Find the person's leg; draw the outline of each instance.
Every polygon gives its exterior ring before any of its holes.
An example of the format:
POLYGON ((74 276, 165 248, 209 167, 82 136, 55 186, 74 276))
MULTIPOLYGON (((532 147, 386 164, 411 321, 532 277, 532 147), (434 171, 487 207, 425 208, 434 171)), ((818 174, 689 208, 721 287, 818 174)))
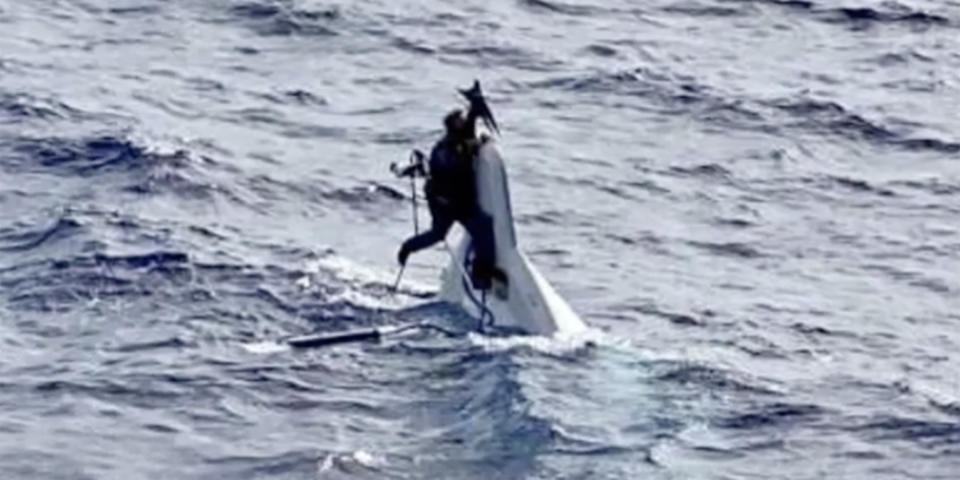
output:
POLYGON ((405 263, 406 257, 410 254, 429 247, 443 240, 451 227, 453 222, 452 216, 435 202, 428 199, 428 204, 432 219, 432 224, 431 229, 412 237, 404 242, 401 248, 401 263, 405 263))
POLYGON ((490 288, 495 266, 495 239, 492 218, 480 208, 475 208, 471 213, 460 218, 461 223, 470 235, 473 241, 475 256, 473 264, 472 279, 475 287, 482 290, 490 288))

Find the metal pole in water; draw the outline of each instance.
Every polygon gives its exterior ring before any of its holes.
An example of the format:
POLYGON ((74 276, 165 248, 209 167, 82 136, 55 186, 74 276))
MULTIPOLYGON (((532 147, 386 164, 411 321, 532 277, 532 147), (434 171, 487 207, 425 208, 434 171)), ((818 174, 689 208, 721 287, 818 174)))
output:
MULTIPOLYGON (((418 216, 417 206, 416 197, 417 199, 416 190, 416 178, 412 175, 410 176, 411 184, 411 196, 412 212, 415 234, 415 235, 419 235, 418 216)), ((405 268, 405 264, 401 265, 394 283, 392 287, 392 292, 397 293, 405 268)))
POLYGON ((396 293, 397 291, 405 269, 405 265, 401 265, 392 288, 392 292, 396 293))

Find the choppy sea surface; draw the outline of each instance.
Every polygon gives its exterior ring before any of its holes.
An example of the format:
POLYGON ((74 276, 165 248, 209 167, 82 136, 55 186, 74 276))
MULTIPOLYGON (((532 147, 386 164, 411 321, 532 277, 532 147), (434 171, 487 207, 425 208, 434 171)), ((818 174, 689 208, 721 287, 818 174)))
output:
POLYGON ((955 479, 960 467, 960 3, 953 0, 657 0, 331 1, 295 0, 1 0, 0 5, 0 478, 11 479, 955 479), (480 78, 500 124, 521 247, 591 326, 592 345, 533 338, 413 333, 372 343, 299 351, 247 348, 290 335, 427 320, 454 328, 468 320, 460 311, 432 300, 445 259, 442 249, 415 255, 397 295, 391 294, 397 244, 411 232, 409 184, 393 179, 386 167, 438 138, 443 114, 461 103, 454 90, 480 78))

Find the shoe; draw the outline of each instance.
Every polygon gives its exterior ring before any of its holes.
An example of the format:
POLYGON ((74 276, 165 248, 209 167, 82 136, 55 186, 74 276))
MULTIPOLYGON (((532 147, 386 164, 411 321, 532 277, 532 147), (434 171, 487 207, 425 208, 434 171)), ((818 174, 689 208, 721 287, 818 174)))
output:
POLYGON ((471 282, 474 288, 480 290, 487 290, 491 288, 492 281, 489 267, 474 263, 471 273, 471 282))

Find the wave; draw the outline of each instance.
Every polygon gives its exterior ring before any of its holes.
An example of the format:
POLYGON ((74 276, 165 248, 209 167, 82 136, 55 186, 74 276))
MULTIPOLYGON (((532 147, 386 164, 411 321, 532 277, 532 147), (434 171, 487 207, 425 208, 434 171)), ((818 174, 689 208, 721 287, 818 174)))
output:
POLYGON ((712 163, 687 167, 675 166, 670 166, 669 171, 673 173, 686 176, 724 178, 728 178, 732 176, 730 170, 718 164, 712 163))
POLYGON ((406 195, 395 188, 390 186, 378 183, 370 183, 369 185, 334 189, 325 193, 324 197, 331 200, 357 206, 365 206, 373 202, 384 200, 396 201, 411 198, 406 195))
POLYGON ((695 247, 719 256, 726 256, 745 259, 754 259, 766 256, 765 254, 756 248, 746 243, 738 242, 715 242, 693 241, 686 241, 688 245, 695 247))
POLYGON ((855 193, 867 193, 885 197, 892 197, 897 196, 896 192, 890 189, 874 185, 865 180, 841 176, 835 176, 829 175, 825 177, 825 182, 830 186, 836 186, 855 193))
POLYGON ((303 89, 293 89, 275 93, 262 93, 254 94, 257 98, 261 98, 278 105, 320 106, 326 106, 328 103, 326 99, 303 89))
POLYGON ((18 124, 24 121, 37 120, 51 121, 56 120, 77 120, 84 116, 81 111, 65 103, 56 100, 39 98, 32 95, 21 93, 0 93, 0 124, 8 123, 13 124, 18 124))
POLYGON ((749 220, 742 218, 720 217, 715 217, 713 220, 714 223, 718 225, 732 227, 736 228, 741 229, 752 227, 757 225, 758 223, 754 221, 749 220))
POLYGON ((457 42, 440 46, 437 51, 447 62, 470 62, 486 68, 498 65, 507 66, 522 70, 540 72, 551 72, 563 66, 565 62, 550 56, 545 52, 539 52, 526 49, 516 45, 499 43, 479 44, 457 42))
POLYGON ((910 150, 928 150, 945 153, 955 153, 960 152, 960 142, 951 141, 947 141, 931 138, 908 138, 894 142, 898 145, 910 150))
POLYGON ((907 65, 915 62, 930 63, 936 63, 935 58, 926 55, 915 49, 909 48, 898 52, 890 52, 873 57, 869 61, 882 66, 903 65, 907 65))
POLYGON ((856 338, 855 334, 851 332, 840 330, 827 328, 820 325, 816 325, 800 322, 796 322, 790 326, 791 329, 799 333, 812 338, 824 336, 827 337, 839 337, 856 338))
POLYGON ((107 297, 149 298, 166 284, 188 284, 193 275, 188 255, 182 252, 161 250, 142 254, 116 255, 100 253, 62 258, 48 256, 41 260, 32 260, 0 273, 0 285, 4 286, 11 306, 14 310, 48 312, 65 311, 75 306, 107 297))
POLYGON ((918 9, 896 2, 884 2, 873 6, 857 7, 833 6, 822 6, 816 2, 809 0, 747 0, 808 12, 815 18, 823 22, 843 24, 855 29, 864 29, 876 24, 906 24, 917 27, 950 26, 955 22, 946 16, 918 9))
POLYGON ((391 186, 375 182, 371 182, 365 185, 357 185, 349 187, 334 187, 322 181, 313 180, 306 182, 280 180, 265 174, 260 174, 247 179, 242 183, 248 188, 261 200, 271 202, 282 200, 286 200, 288 196, 295 195, 303 201, 315 204, 331 203, 337 206, 346 206, 362 210, 381 208, 386 201, 392 204, 399 201, 408 201, 411 197, 406 193, 391 186))
POLYGON ((890 182, 890 185, 904 187, 929 193, 935 195, 960 195, 960 183, 949 182, 939 178, 929 178, 921 180, 902 180, 890 182))
MULTIPOLYGON (((121 136, 103 135, 90 138, 79 139, 57 138, 18 138, 12 142, 11 150, 21 156, 22 163, 31 163, 37 161, 36 165, 25 165, 28 169, 36 166, 73 175, 91 175, 110 169, 138 169, 150 160, 145 149, 136 145, 121 136)), ((182 160, 182 156, 172 155, 170 161, 182 160)))
POLYGON ((689 16, 694 17, 736 17, 745 16, 751 13, 742 8, 725 7, 714 5, 705 5, 694 2, 684 2, 666 6, 661 9, 664 12, 689 16))
POLYGON ((115 352, 124 353, 129 353, 142 352, 160 349, 172 349, 193 348, 197 346, 197 342, 185 340, 177 336, 173 337, 151 341, 146 341, 126 342, 112 347, 108 347, 104 350, 115 352))
POLYGON ((601 57, 616 57, 619 53, 617 49, 605 44, 601 44, 595 43, 589 45, 583 49, 584 51, 595 55, 601 57))
POLYGON ((607 179, 588 177, 585 176, 572 179, 557 177, 556 180, 562 183, 567 183, 572 185, 583 186, 591 189, 596 192, 612 196, 616 198, 627 200, 636 200, 637 198, 632 192, 633 188, 629 188, 630 185, 621 185, 611 184, 607 179))
POLYGON ((848 429, 864 435, 873 442, 905 440, 926 448, 951 448, 960 442, 960 425, 956 422, 924 420, 894 416, 881 416, 861 424, 850 427, 848 429))
POLYGON ((161 6, 153 5, 141 5, 137 6, 117 7, 112 7, 107 10, 108 13, 119 16, 129 16, 150 15, 159 13, 163 10, 161 6))
MULTIPOLYGON (((277 109, 260 107, 249 107, 226 112, 217 116, 220 120, 248 127, 254 125, 261 128, 271 128, 278 134, 287 138, 302 139, 347 138, 349 132, 346 128, 335 126, 289 120, 286 115, 277 109)), ((275 97, 279 103, 289 102, 275 97)))
MULTIPOLYGON (((607 5, 602 4, 606 2, 594 2, 590 5, 578 4, 556 0, 517 0, 518 4, 523 8, 534 13, 541 13, 583 17, 588 17, 593 19, 606 17, 635 18, 648 23, 658 23, 649 19, 647 11, 642 7, 607 5)), ((620 2, 628 5, 632 2, 620 2)))
POLYGON ((99 187, 102 191, 113 187, 120 191, 144 195, 171 193, 181 197, 193 199, 209 199, 215 196, 224 196, 235 202, 242 202, 232 191, 222 185, 209 181, 205 177, 207 168, 219 166, 210 156, 192 154, 188 149, 178 149, 165 152, 144 146, 123 135, 104 134, 88 137, 74 138, 52 137, 18 137, 7 140, 0 148, 11 153, 0 158, 0 167, 15 173, 41 173, 72 178, 86 178, 102 182, 99 187))
POLYGON ((679 325, 692 326, 703 326, 707 323, 702 319, 688 313, 671 312, 663 310, 652 304, 645 304, 628 307, 629 310, 644 314, 651 315, 668 320, 672 323, 679 325))
POLYGON ((274 2, 249 2, 234 6, 229 9, 230 14, 244 23, 258 34, 264 36, 337 36, 339 32, 332 28, 331 23, 340 17, 340 13, 338 9, 310 10, 293 7, 290 1, 276 1, 274 2))
POLYGON ((678 78, 646 68, 639 68, 632 70, 623 70, 611 72, 600 72, 574 76, 559 77, 528 83, 528 87, 536 89, 559 89, 569 91, 585 93, 613 93, 623 95, 647 97, 654 97, 688 103, 703 99, 696 95, 702 88, 678 78))
POLYGON ((599 11, 599 8, 580 5, 576 5, 550 0, 518 0, 522 6, 535 11, 541 11, 577 16, 588 16, 599 11))
MULTIPOLYGON (((215 457, 206 459, 204 463, 215 471, 217 476, 221 475, 234 478, 327 478, 327 470, 332 467, 319 467, 320 476, 318 476, 318 464, 317 451, 313 449, 295 450, 291 449, 275 454, 252 456, 245 456, 239 455, 215 457)), ((351 474, 350 478, 368 478, 351 466, 346 466, 346 458, 337 463, 338 467, 344 468, 345 472, 351 474)))
POLYGON ((892 5, 892 9, 881 9, 866 7, 841 7, 822 10, 818 12, 818 17, 827 22, 833 22, 846 23, 852 26, 859 27, 864 24, 879 23, 887 23, 894 24, 901 23, 919 26, 944 26, 952 24, 950 19, 943 16, 918 10, 912 10, 908 7, 889 1, 886 5, 892 5))
POLYGON ((653 179, 646 178, 641 180, 631 180, 622 182, 623 186, 632 190, 641 190, 657 195, 667 195, 673 192, 665 186, 659 184, 653 179))
MULTIPOLYGON (((685 113, 703 121, 728 127, 773 133, 782 128, 800 128, 820 134, 839 135, 852 139, 893 146, 909 151, 931 151, 948 154, 960 153, 960 141, 927 137, 913 137, 898 132, 877 120, 872 120, 850 110, 838 102, 817 100, 806 98, 784 98, 760 101, 731 98, 695 81, 692 77, 661 72, 646 68, 560 77, 527 83, 526 87, 532 89, 556 89, 587 94, 611 94, 642 98, 663 106, 668 110, 661 113, 685 113), (768 113, 769 109, 787 114, 795 120, 776 125, 768 113)), ((677 171, 683 174, 729 174, 722 166, 704 166, 706 172, 677 171)), ((637 108, 650 108, 639 104, 637 108)), ((617 108, 626 106, 618 103, 617 108)))
POLYGON ((696 363, 689 363, 661 362, 661 364, 654 364, 655 370, 667 370, 654 376, 656 381, 682 384, 687 385, 691 384, 713 390, 753 393, 767 395, 777 395, 777 391, 759 383, 739 373, 696 363))
POLYGON ((610 105, 615 108, 635 108, 646 111, 656 108, 668 115, 684 113, 706 122, 755 130, 767 131, 771 129, 765 118, 748 103, 716 91, 696 80, 693 76, 656 70, 652 68, 642 67, 633 69, 608 72, 595 72, 579 75, 558 77, 526 83, 523 87, 535 90, 545 89, 550 90, 556 89, 571 92, 594 95, 632 97, 646 100, 647 104, 626 105, 622 101, 610 105))
POLYGON ((893 131, 876 121, 872 121, 856 113, 852 112, 838 102, 806 99, 781 99, 765 103, 799 119, 793 126, 830 134, 838 134, 852 139, 897 146, 906 150, 919 151, 933 151, 943 153, 960 153, 960 142, 948 141, 930 138, 914 138, 906 137, 893 131))
MULTIPOLYGON (((96 304, 105 299, 121 299, 126 308, 145 308, 153 312, 158 304, 178 312, 173 321, 192 330, 195 322, 206 335, 216 325, 228 336, 241 335, 244 341, 257 340, 254 335, 262 321, 269 320, 271 328, 298 334, 316 330, 339 330, 392 323, 407 314, 397 313, 409 303, 389 290, 392 280, 391 273, 377 271, 372 279, 357 267, 338 262, 332 253, 322 257, 330 261, 311 263, 292 269, 278 264, 252 265, 227 261, 203 261, 184 250, 159 249, 123 254, 105 252, 83 255, 59 256, 60 248, 54 254, 0 269, 0 284, 12 310, 23 312, 64 312, 96 304), (181 318, 181 306, 192 313, 181 318)), ((429 305, 409 313, 409 321, 433 318, 445 323, 449 320, 458 324, 469 320, 429 305)), ((291 262, 303 261, 304 251, 285 254, 276 253, 291 262)), ((175 335, 178 341, 195 342, 190 331, 175 335)), ((127 339, 116 338, 122 345, 143 343, 143 338, 127 339)), ((171 338, 166 331, 163 343, 171 338)), ((416 297, 417 291, 405 292, 416 297)))
MULTIPOLYGON (((154 5, 137 5, 114 7, 106 7, 87 2, 79 2, 76 7, 89 14, 98 15, 108 14, 118 16, 127 16, 150 15, 162 12, 162 6, 154 5)), ((61 9, 55 11, 59 15, 66 15, 67 10, 61 9)))
POLYGON ((758 409, 744 413, 740 413, 716 419, 711 423, 720 428, 742 430, 752 430, 760 428, 773 428, 801 423, 816 422, 827 412, 821 407, 811 404, 800 404, 775 403, 764 405, 758 409))
POLYGON ((62 215, 49 225, 37 226, 24 226, 20 228, 8 227, 0 228, 0 252, 23 252, 32 250, 40 247, 77 234, 84 230, 83 224, 68 215, 62 215))
POLYGON ((565 214, 560 211, 551 210, 549 211, 538 213, 521 213, 514 218, 516 222, 521 225, 533 225, 537 224, 546 225, 556 225, 561 224, 565 214))
POLYGON ((434 55, 438 50, 434 47, 427 45, 422 41, 411 39, 398 35, 392 39, 391 44, 403 51, 420 55, 434 55))
MULTIPOLYGON (((556 432, 551 423, 533 414, 529 401, 523 393, 523 386, 517 379, 517 365, 506 352, 487 352, 475 346, 466 352, 457 354, 440 364, 428 374, 431 386, 428 399, 409 406, 411 411, 431 412, 413 421, 414 427, 428 431, 429 448, 443 457, 478 462, 511 472, 503 477, 516 478, 526 476, 518 473, 533 468, 537 453, 550 451, 556 444, 556 432)), ((451 460, 439 460, 440 465, 451 460)))
MULTIPOLYGON (((186 253, 173 251, 156 251, 151 253, 128 255, 119 255, 97 254, 91 257, 94 263, 107 266, 133 268, 144 268, 148 267, 159 268, 168 268, 185 264, 189 261, 189 257, 186 253)), ((59 264, 63 266, 67 266, 67 264, 59 264)))
POLYGON ((79 381, 55 379, 38 381, 34 386, 35 391, 47 394, 84 394, 100 400, 112 402, 121 400, 126 404, 147 408, 155 408, 170 401, 200 394, 199 390, 185 382, 170 381, 172 377, 141 374, 90 379, 79 381))

